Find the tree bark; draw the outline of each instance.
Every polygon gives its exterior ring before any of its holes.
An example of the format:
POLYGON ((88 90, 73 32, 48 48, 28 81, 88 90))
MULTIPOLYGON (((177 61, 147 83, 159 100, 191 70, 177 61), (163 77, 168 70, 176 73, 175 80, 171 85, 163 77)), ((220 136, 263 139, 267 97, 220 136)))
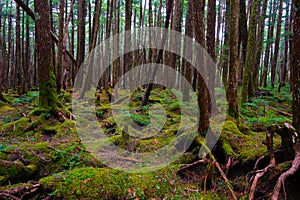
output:
POLYGON ((280 38, 281 31, 281 27, 282 21, 281 23, 282 18, 282 14, 283 0, 280 0, 279 4, 279 8, 277 9, 279 10, 278 17, 277 28, 276 33, 276 37, 275 44, 274 55, 271 64, 271 85, 273 89, 275 85, 276 73, 277 61, 279 52, 280 38))
POLYGON ((230 36, 229 41, 230 55, 229 82, 228 81, 227 97, 229 105, 228 114, 233 117, 238 121, 239 121, 238 101, 237 92, 238 81, 237 80, 237 75, 239 63, 239 55, 238 57, 239 52, 238 47, 239 43, 237 39, 239 35, 239 12, 240 14, 239 7, 239 0, 231 0, 230 5, 230 11, 231 15, 230 20, 230 36))
POLYGON ((253 77, 253 66, 255 62, 255 54, 252 52, 255 52, 256 46, 256 36, 257 28, 256 30, 257 24, 257 14, 258 0, 253 0, 252 3, 251 13, 250 20, 248 37, 247 46, 247 50, 245 66, 242 83, 242 103, 246 103, 248 100, 254 96, 253 77))
POLYGON ((292 97, 293 119, 293 124, 299 136, 300 133, 300 111, 299 113, 300 107, 300 56, 299 58, 300 52, 300 1, 296 0, 293 0, 292 8, 293 22, 292 29, 293 33, 292 37, 291 58, 291 63, 292 93, 292 97))
POLYGON ((36 20, 35 28, 37 60, 38 73, 39 91, 39 106, 46 108, 55 108, 57 104, 57 100, 55 88, 55 81, 54 68, 52 64, 51 44, 50 23, 50 10, 49 5, 47 0, 34 0, 35 12, 40 16, 36 20))

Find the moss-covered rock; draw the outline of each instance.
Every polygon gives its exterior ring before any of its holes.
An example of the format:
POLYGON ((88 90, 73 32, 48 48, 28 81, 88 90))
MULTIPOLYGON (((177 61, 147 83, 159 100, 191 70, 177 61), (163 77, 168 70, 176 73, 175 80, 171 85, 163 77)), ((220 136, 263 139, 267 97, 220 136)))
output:
POLYGON ((46 189, 52 192, 56 197, 64 199, 136 199, 148 199, 152 198, 161 199, 165 198, 168 194, 172 194, 175 188, 175 182, 177 181, 176 172, 176 168, 167 168, 154 172, 150 172, 142 174, 131 174, 113 169, 99 168, 79 168, 66 173, 60 173, 49 177, 43 178, 39 181, 44 187, 46 189))

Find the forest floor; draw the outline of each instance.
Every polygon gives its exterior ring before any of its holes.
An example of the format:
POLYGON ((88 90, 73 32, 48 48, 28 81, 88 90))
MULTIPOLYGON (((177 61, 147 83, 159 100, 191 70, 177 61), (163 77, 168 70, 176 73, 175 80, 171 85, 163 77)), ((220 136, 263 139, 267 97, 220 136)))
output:
MULTIPOLYGON (((232 199, 231 189, 237 199, 248 199, 255 173, 269 165, 269 154, 266 144, 266 131, 272 127, 282 127, 287 123, 291 123, 291 94, 288 87, 284 87, 279 94, 275 89, 268 88, 259 92, 257 97, 240 108, 241 119, 239 123, 228 117, 220 129, 220 138, 213 152, 215 160, 208 156, 198 163, 199 143, 199 136, 186 153, 173 163, 161 169, 144 173, 127 173, 120 170, 108 168, 93 156, 91 152, 83 143, 77 132, 75 121, 62 112, 50 113, 45 111, 33 112, 37 107, 38 91, 31 91, 21 96, 11 91, 4 95, 9 103, 0 102, 0 199, 232 199), (219 165, 224 172, 224 176, 220 175, 219 165)), ((180 102, 173 96, 171 91, 154 89, 151 94, 150 105, 159 102, 166 109, 168 118, 163 129, 155 136, 145 139, 132 139, 126 136, 118 127, 112 115, 109 101, 106 93, 98 94, 102 101, 96 103, 96 112, 99 122, 104 129, 109 141, 121 148, 132 151, 143 152, 152 151, 160 148, 169 143, 177 132, 180 119, 180 102)), ((277 165, 267 170, 263 177, 259 178, 254 194, 255 199, 265 199, 269 198, 279 176, 290 168, 293 159, 287 160, 283 158, 281 147, 281 137, 275 133, 273 146, 277 165)), ((299 196, 299 171, 289 178, 285 185, 285 193, 291 200, 299 196)), ((130 116, 133 121, 142 126, 150 124, 149 111, 149 105, 136 110, 130 116)), ((71 93, 64 92, 58 97, 66 110, 72 112, 71 93)), ((138 91, 131 96, 131 108, 137 107, 141 100, 142 92, 138 91)), ((192 106, 188 111, 193 112, 192 106)), ((216 97, 220 91, 216 90, 216 97)), ((224 100, 217 100, 218 104, 224 100)))

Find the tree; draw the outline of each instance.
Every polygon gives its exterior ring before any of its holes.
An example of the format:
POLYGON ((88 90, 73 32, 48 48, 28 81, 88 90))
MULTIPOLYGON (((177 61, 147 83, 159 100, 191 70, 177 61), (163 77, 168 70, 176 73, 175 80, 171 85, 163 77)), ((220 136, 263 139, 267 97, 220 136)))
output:
POLYGON ((237 39, 239 35, 239 0, 231 0, 230 5, 230 29, 229 46, 230 56, 229 60, 230 64, 229 71, 229 77, 227 93, 227 97, 229 105, 228 114, 233 117, 238 121, 239 119, 238 103, 237 90, 238 83, 237 78, 237 74, 239 63, 239 55, 238 47, 239 43, 237 39))
POLYGON ((52 64, 51 44, 50 23, 50 8, 47 0, 34 0, 35 9, 35 13, 39 16, 36 20, 35 27, 36 46, 37 56, 38 79, 39 87, 39 105, 40 107, 53 109, 57 106, 56 85, 54 72, 54 68, 52 64))
POLYGON ((57 60, 56 69, 56 78, 57 92, 59 93, 61 89, 62 85, 61 86, 62 81, 62 77, 63 59, 63 52, 64 28, 64 14, 65 4, 64 0, 60 0, 59 3, 59 35, 57 60))
MULTIPOLYGON (((86 7, 86 0, 78 0, 78 26, 77 45, 77 69, 76 69, 74 74, 78 74, 77 73, 80 67, 84 60, 85 54, 85 25, 86 7)), ((80 85, 81 87, 82 83, 82 77, 83 79, 82 75, 81 77, 78 77, 78 81, 77 81, 80 85)), ((80 76, 82 73, 79 73, 80 76)))
MULTIPOLYGON (((201 76, 197 76, 197 93, 200 117, 199 118, 198 133, 202 134, 207 132, 206 131, 208 130, 210 122, 209 121, 209 113, 211 102, 210 103, 209 92, 205 81, 207 73, 206 69, 202 69, 203 73, 202 72, 201 76)), ((200 44, 203 48, 205 47, 204 34, 204 7, 205 5, 203 0, 196 0, 193 2, 194 12, 193 19, 195 31, 195 41, 200 44)), ((205 62, 203 55, 201 52, 197 52, 196 56, 196 63, 205 62)), ((206 65, 202 65, 203 67, 206 65)))
POLYGON ((280 41, 281 29, 282 14, 283 0, 280 0, 279 5, 278 21, 277 24, 276 37, 275 44, 274 55, 271 64, 271 85, 273 89, 275 84, 276 72, 277 60, 278 58, 280 41))
MULTIPOLYGON (((193 5, 192 1, 188 1, 188 6, 187 15, 185 23, 185 27, 186 27, 185 31, 185 35, 188 37, 193 38, 193 22, 192 24, 193 17, 193 5)), ((184 73, 185 77, 190 84, 192 84, 192 67, 190 63, 184 60, 183 63, 184 69, 184 73)), ((189 40, 185 40, 184 43, 184 49, 185 57, 189 58, 191 61, 193 55, 190 54, 191 49, 187 49, 187 47, 189 47, 193 44, 189 44, 187 43, 191 41, 189 40)), ((185 85, 184 84, 183 97, 183 101, 184 101, 188 102, 190 99, 189 91, 186 89, 189 88, 185 85)))
MULTIPOLYGON (((214 61, 216 60, 215 53, 215 37, 216 15, 216 0, 209 0, 208 3, 207 23, 207 33, 206 37, 207 41, 207 49, 208 53, 214 61)), ((218 107, 216 106, 215 91, 215 82, 216 76, 215 78, 216 70, 216 66, 214 65, 212 66, 208 66, 208 76, 209 78, 208 83, 209 85, 208 86, 210 90, 209 92, 210 92, 211 101, 213 110, 214 110, 218 107)))
POLYGON ((300 43, 300 1, 298 0, 293 0, 293 5, 292 3, 293 11, 293 21, 292 30, 293 34, 292 37, 291 58, 291 63, 292 95, 293 119, 293 125, 295 128, 298 134, 300 133, 300 111, 299 113, 300 107, 300 56, 299 58, 300 52, 300 47, 299 49, 300 43))
POLYGON ((252 3, 251 13, 250 20, 248 38, 247 45, 247 49, 245 65, 242 82, 242 103, 247 103, 248 99, 254 96, 253 73, 253 66, 255 62, 255 52, 254 54, 256 47, 256 42, 257 22, 257 14, 258 0, 253 0, 252 3))
MULTIPOLYGON (((271 16, 273 17, 269 17, 269 20, 268 25, 269 23, 268 29, 267 40, 267 44, 265 49, 264 64, 264 69, 261 77, 260 86, 267 87, 267 78, 270 54, 270 50, 272 45, 272 42, 269 40, 272 40, 273 36, 274 28, 275 19, 275 15, 271 16)), ((270 2, 270 6, 271 8, 269 14, 270 15, 275 12, 275 0, 274 1, 274 2, 272 5, 272 1, 270 2), (273 7, 271 6, 273 5, 273 7)))

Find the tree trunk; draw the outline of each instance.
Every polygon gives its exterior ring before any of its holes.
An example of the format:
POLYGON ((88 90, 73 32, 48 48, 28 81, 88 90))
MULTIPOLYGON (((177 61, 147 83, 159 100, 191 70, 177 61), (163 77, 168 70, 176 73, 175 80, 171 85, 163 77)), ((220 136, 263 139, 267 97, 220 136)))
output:
POLYGON ((280 38, 281 30, 282 10, 283 4, 283 0, 280 0, 279 7, 278 20, 277 24, 276 37, 275 44, 274 55, 271 64, 271 85, 273 89, 275 85, 276 73, 277 61, 279 52, 280 38))
MULTIPOLYGON (((190 37, 190 40, 185 40, 184 43, 184 49, 185 57, 189 58, 191 61, 193 57, 194 56, 190 53, 191 49, 187 49, 187 47, 191 47, 193 45, 188 43, 193 37, 193 22, 192 24, 193 18, 193 5, 192 1, 188 1, 188 7, 186 20, 185 24, 186 23, 185 35, 188 37, 190 37)), ((184 60, 183 59, 184 73, 185 77, 190 84, 192 84, 192 67, 190 63, 184 60)), ((183 101, 188 102, 190 99, 190 91, 186 89, 189 87, 185 85, 183 87, 183 101)))
POLYGON ((253 66, 255 62, 255 54, 252 52, 255 52, 256 46, 256 36, 257 18, 257 14, 258 0, 253 0, 252 3, 252 7, 251 12, 249 29, 247 45, 247 52, 246 56, 245 69, 243 74, 242 87, 242 103, 247 103, 248 99, 254 96, 253 77, 253 66))
POLYGON ((229 105, 228 114, 233 117, 238 121, 239 119, 238 103, 237 90, 238 83, 237 80, 237 74, 239 63, 239 55, 238 57, 239 52, 238 47, 239 43, 237 39, 239 35, 239 0, 231 0, 230 5, 230 11, 231 15, 230 20, 230 36, 229 41, 230 55, 229 82, 228 81, 227 97, 229 105))
POLYGON ((241 64, 239 68, 238 84, 241 85, 242 85, 243 69, 245 65, 247 48, 247 40, 248 36, 247 25, 246 6, 246 1, 244 0, 240 0, 240 24, 239 26, 240 30, 240 34, 239 34, 241 45, 242 45, 241 64))
MULTIPOLYGON (((77 70, 76 68, 75 73, 76 75, 78 71, 84 61, 85 53, 85 40, 86 42, 85 35, 85 25, 86 7, 86 0, 78 0, 78 26, 77 45, 77 70)), ((83 78, 82 73, 79 73, 80 77, 77 77, 77 82, 79 87, 83 85, 82 84, 83 78)))
MULTIPOLYGON (((273 42, 269 41, 273 38, 274 27, 275 19, 275 15, 269 18, 269 20, 268 25, 269 23, 267 39, 267 43, 265 51, 264 64, 264 68, 261 79, 260 85, 264 87, 267 87, 267 77, 269 65, 270 51, 271 47, 273 42)), ((275 3, 276 1, 274 0, 273 4, 270 1, 270 6, 271 8, 269 14, 270 15, 275 12, 275 3), (271 6, 273 5, 273 7, 271 6)))
POLYGON ((55 90, 56 88, 55 81, 54 68, 51 61, 52 56, 51 52, 50 17, 50 10, 49 5, 47 0, 34 0, 35 9, 35 13, 39 15, 39 18, 36 19, 35 28, 36 45, 37 59, 38 77, 39 87, 39 107, 54 109, 57 104, 57 99, 55 90))
POLYGON ((227 87, 228 81, 228 72, 229 50, 228 46, 229 42, 229 38, 230 18, 230 0, 226 0, 226 4, 225 19, 225 25, 224 38, 224 42, 222 51, 222 55, 220 59, 220 66, 222 70, 222 80, 225 87, 227 87))
MULTIPOLYGON (((210 55, 214 62, 216 61, 215 50, 215 41, 216 41, 215 37, 216 33, 215 29, 216 25, 216 0, 209 0, 208 3, 207 23, 207 32, 206 36, 207 42, 207 50, 209 55, 210 55)), ((216 65, 211 65, 213 66, 208 66, 207 70, 208 72, 208 86, 210 94, 212 111, 209 112, 216 112, 217 107, 216 103, 215 94, 215 89, 216 69, 216 65)))
POLYGON ((300 133, 300 111, 299 113, 300 107, 300 56, 299 58, 300 52, 300 47, 299 49, 300 43, 300 1, 296 0, 293 0, 292 7, 293 22, 292 29, 293 33, 292 37, 291 58, 291 71, 292 77, 291 75, 292 81, 292 97, 293 119, 293 125, 295 128, 298 134, 300 133))
MULTIPOLYGON (((164 28, 168 29, 169 27, 171 14, 173 6, 173 0, 168 0, 167 3, 167 9, 165 22, 165 26, 164 28)), ((153 88, 153 83, 152 83, 148 84, 148 85, 144 95, 141 105, 141 107, 146 105, 148 102, 152 88, 153 88)), ((156 58, 156 62, 154 62, 158 64, 160 63, 162 58, 163 58, 163 50, 161 49, 159 49, 159 52, 156 58)), ((161 46, 159 47, 163 48, 165 45, 167 37, 166 33, 164 31, 161 42, 161 46)), ((153 72, 150 80, 154 80, 156 75, 157 69, 157 67, 156 67, 153 72)))
MULTIPOLYGON (((198 133, 202 135, 203 134, 205 134, 209 127, 209 115, 210 105, 209 92, 205 80, 207 76, 207 73, 205 63, 204 65, 204 69, 200 69, 204 72, 200 75, 198 75, 197 80, 198 85, 197 87, 198 103, 200 112, 198 113, 200 114, 198 128, 198 133)), ((204 10, 205 2, 202 0, 195 0, 193 5, 194 9, 194 13, 193 20, 195 28, 195 38, 196 42, 200 44, 204 49, 205 47, 204 32, 205 27, 204 24, 204 10)), ((201 52, 196 52, 196 63, 205 62, 203 55, 201 52)))
POLYGON ((258 32, 256 41, 257 41, 256 49, 256 53, 255 60, 253 76, 254 86, 255 90, 258 90, 258 79, 259 71, 260 67, 262 50, 263 46, 263 42, 265 26, 264 25, 266 16, 266 12, 268 1, 269 0, 264 0, 263 3, 261 12, 259 16, 258 27, 258 32))
POLYGON ((19 94, 21 94, 21 90, 22 72, 22 66, 21 68, 22 62, 21 45, 20 20, 20 7, 21 6, 17 5, 16 10, 16 39, 15 60, 15 71, 16 85, 15 85, 19 94))
POLYGON ((56 70, 56 83, 57 89, 56 87, 58 94, 61 90, 62 77, 63 61, 63 50, 64 46, 63 42, 64 38, 64 20, 65 0, 60 0, 59 3, 59 24, 58 49, 57 59, 56 70))
MULTIPOLYGON (((288 54, 289 46, 289 42, 290 38, 288 34, 284 37, 284 53, 283 57, 284 57, 281 70, 281 78, 280 87, 284 87, 285 85, 286 78, 287 72, 288 54)), ((286 33, 291 30, 290 29, 289 15, 286 16, 285 25, 285 31, 286 33)), ((289 10, 290 5, 288 2, 286 6, 287 6, 286 13, 287 13, 291 12, 289 10)), ((280 92, 279 88, 278 91, 280 92)))

